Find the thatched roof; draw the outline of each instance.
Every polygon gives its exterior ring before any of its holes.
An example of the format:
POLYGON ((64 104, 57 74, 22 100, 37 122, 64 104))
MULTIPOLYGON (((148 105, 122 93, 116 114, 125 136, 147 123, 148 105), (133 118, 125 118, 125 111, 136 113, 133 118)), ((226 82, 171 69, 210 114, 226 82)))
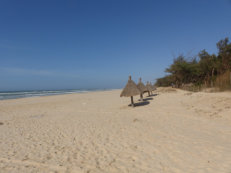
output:
POLYGON ((134 81, 131 80, 131 76, 129 76, 129 79, 125 87, 122 92, 121 91, 120 97, 124 96, 125 97, 129 97, 133 96, 138 95, 141 93, 140 91, 137 87, 134 81))
POLYGON ((149 92, 153 91, 152 87, 149 82, 147 82, 146 87, 149 92))
POLYGON ((149 83, 151 88, 152 88, 152 92, 153 91, 155 90, 155 86, 154 85, 153 86, 151 82, 149 83))
POLYGON ((154 84, 152 85, 153 91, 156 90, 156 86, 154 84))
POLYGON ((140 77, 139 82, 137 85, 137 86, 141 93, 142 93, 146 91, 147 91, 147 88, 146 87, 142 82, 140 77))

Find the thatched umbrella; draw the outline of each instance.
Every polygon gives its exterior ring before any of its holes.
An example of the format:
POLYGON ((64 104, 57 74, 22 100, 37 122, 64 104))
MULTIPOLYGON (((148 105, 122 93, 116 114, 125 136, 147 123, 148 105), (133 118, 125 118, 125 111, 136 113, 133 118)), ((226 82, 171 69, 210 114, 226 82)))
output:
POLYGON ((140 98, 143 102, 143 93, 147 91, 147 88, 146 87, 142 82, 140 77, 139 82, 137 85, 137 86, 140 91, 140 98))
POLYGON ((155 84, 152 85, 153 91, 157 89, 156 88, 155 84))
POLYGON ((150 96, 150 92, 152 92, 152 87, 150 83, 148 82, 147 81, 146 87, 148 91, 148 96, 150 96))
POLYGON ((131 106, 133 106, 134 108, 133 96, 141 94, 140 93, 140 91, 137 87, 134 81, 131 80, 131 76, 129 76, 129 79, 125 87, 122 92, 121 91, 120 97, 124 96, 125 97, 131 97, 131 106))
POLYGON ((151 94, 153 94, 152 91, 154 91, 155 90, 151 82, 149 84, 151 89, 151 94))

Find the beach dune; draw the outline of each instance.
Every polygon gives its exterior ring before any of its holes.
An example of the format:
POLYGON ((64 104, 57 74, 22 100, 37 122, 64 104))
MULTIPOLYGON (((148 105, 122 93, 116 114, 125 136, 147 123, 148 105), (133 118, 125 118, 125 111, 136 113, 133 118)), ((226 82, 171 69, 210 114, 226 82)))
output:
POLYGON ((138 101, 139 96, 133 98, 137 104, 135 108, 129 107, 130 98, 119 98, 121 90, 103 91, 73 94, 27 98, 0 101, 0 172, 46 172, 113 173, 143 173, 147 172, 186 173, 231 173, 231 93, 227 92, 217 93, 206 93, 202 92, 194 93, 168 88, 158 88, 153 97, 144 97, 145 105, 138 101))

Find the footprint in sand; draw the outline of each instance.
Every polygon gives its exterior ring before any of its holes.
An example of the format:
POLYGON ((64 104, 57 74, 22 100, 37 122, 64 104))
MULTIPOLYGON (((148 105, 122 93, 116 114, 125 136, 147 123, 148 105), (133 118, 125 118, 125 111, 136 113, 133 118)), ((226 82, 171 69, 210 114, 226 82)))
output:
POLYGON ((135 122, 140 121, 138 119, 134 119, 133 122, 135 122))

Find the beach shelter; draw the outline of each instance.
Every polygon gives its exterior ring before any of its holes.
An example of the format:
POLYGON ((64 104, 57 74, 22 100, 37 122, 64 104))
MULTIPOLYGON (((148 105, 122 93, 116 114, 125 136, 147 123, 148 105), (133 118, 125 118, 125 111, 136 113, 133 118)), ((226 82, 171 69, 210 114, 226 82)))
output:
POLYGON ((142 79, 140 78, 139 78, 139 84, 138 82, 137 87, 140 91, 140 98, 143 102, 143 93, 147 91, 147 90, 146 86, 142 83, 142 79))
POLYGON ((156 88, 155 84, 152 85, 153 91, 157 89, 156 88))
POLYGON ((152 91, 156 90, 155 89, 154 84, 153 86, 151 82, 149 83, 151 88, 151 94, 153 94, 152 91))
POLYGON ((148 82, 147 81, 146 87, 148 92, 148 96, 150 96, 150 92, 152 92, 152 87, 150 83, 148 82))
POLYGON ((126 85, 122 91, 120 95, 120 97, 131 97, 131 106, 133 106, 134 108, 133 96, 138 95, 140 95, 140 91, 137 87, 137 86, 134 81, 133 82, 130 75, 129 78, 129 79, 126 85))

